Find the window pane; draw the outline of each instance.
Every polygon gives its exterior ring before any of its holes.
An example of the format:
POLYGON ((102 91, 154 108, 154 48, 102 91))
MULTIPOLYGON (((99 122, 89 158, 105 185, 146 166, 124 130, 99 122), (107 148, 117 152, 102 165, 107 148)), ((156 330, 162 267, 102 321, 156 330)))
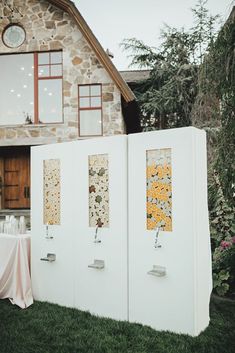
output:
POLYGON ((49 61, 50 55, 49 57, 49 52, 47 53, 39 53, 38 56, 38 63, 39 65, 43 64, 47 64, 51 63, 49 61))
POLYGON ((91 96, 100 96, 101 94, 101 86, 99 85, 91 85, 91 96))
POLYGON ((34 101, 33 62, 34 64, 33 54, 20 54, 16 55, 1 55, 0 58, 0 125, 24 124, 28 114, 33 120, 34 110, 34 101))
POLYGON ((91 97, 91 107, 100 107, 101 105, 101 98, 99 97, 91 97))
POLYGON ((46 77, 50 76, 49 66, 39 66, 38 69, 38 76, 41 77, 46 77))
POLYGON ((79 96, 88 96, 90 95, 89 86, 87 85, 85 86, 79 86, 79 96))
POLYGON ((52 65, 51 68, 51 76, 62 76, 62 66, 61 64, 59 65, 52 65))
POLYGON ((57 64, 62 63, 62 52, 51 52, 51 64, 57 64))
POLYGON ((102 121, 101 110, 81 110, 80 113, 80 136, 89 136, 102 135, 102 121))
POLYGON ((62 112, 62 79, 51 79, 47 80, 39 80, 39 118, 40 122, 45 123, 50 123, 61 122, 63 121, 62 112))
POLYGON ((88 98, 80 98, 79 100, 79 104, 80 108, 85 108, 90 107, 90 99, 88 98))

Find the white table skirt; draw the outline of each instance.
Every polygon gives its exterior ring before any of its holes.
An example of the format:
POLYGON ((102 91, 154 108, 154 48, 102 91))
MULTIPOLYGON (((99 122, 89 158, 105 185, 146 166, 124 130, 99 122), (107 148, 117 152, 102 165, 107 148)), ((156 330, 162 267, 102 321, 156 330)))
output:
POLYGON ((30 234, 16 235, 9 235, 0 233, 0 299, 9 298, 12 303, 17 305, 22 308, 25 308, 29 306, 33 303, 33 298, 32 293, 30 271, 30 234))

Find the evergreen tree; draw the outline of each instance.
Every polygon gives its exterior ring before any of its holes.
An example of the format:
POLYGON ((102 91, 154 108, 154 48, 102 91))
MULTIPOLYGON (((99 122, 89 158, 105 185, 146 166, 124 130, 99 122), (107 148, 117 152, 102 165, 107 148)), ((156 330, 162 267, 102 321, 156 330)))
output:
POLYGON ((195 25, 189 31, 185 31, 184 28, 178 29, 167 26, 162 30, 161 36, 162 42, 159 49, 153 48, 146 45, 141 41, 135 38, 124 40, 121 45, 127 51, 131 52, 132 61, 131 65, 136 65, 140 68, 146 68, 150 69, 150 78, 140 83, 135 93, 140 105, 142 113, 142 126, 144 130, 174 127, 187 126, 191 124, 191 113, 195 99, 198 93, 198 79, 199 65, 210 44, 213 42, 214 34, 214 26, 218 16, 210 16, 205 6, 207 0, 199 0, 198 4, 192 9, 195 19, 195 25))

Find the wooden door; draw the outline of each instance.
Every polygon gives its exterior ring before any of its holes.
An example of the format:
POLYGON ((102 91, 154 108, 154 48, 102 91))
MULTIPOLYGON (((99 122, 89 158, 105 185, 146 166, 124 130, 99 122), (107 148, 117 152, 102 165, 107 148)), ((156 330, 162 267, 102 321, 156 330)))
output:
POLYGON ((14 149, 13 148, 4 152, 4 167, 2 189, 3 203, 2 207, 6 209, 11 209, 30 208, 30 159, 29 150, 26 150, 18 148, 14 149))

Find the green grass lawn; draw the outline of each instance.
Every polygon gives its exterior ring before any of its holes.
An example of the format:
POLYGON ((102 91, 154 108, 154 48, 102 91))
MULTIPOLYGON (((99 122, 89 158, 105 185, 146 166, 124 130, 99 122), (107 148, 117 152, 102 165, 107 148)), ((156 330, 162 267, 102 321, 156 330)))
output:
POLYGON ((126 322, 118 322, 113 320, 97 318, 86 312, 82 312, 75 309, 70 309, 51 304, 39 302, 35 302, 30 308, 23 310, 13 305, 7 300, 0 300, 0 353, 110 353, 115 352, 122 353, 205 353, 235 353, 235 302, 229 301, 223 301, 219 299, 213 298, 211 302, 210 311, 211 321, 209 327, 197 337, 193 338, 186 335, 181 335, 164 332, 158 332, 148 327, 137 324, 130 324, 126 322))

